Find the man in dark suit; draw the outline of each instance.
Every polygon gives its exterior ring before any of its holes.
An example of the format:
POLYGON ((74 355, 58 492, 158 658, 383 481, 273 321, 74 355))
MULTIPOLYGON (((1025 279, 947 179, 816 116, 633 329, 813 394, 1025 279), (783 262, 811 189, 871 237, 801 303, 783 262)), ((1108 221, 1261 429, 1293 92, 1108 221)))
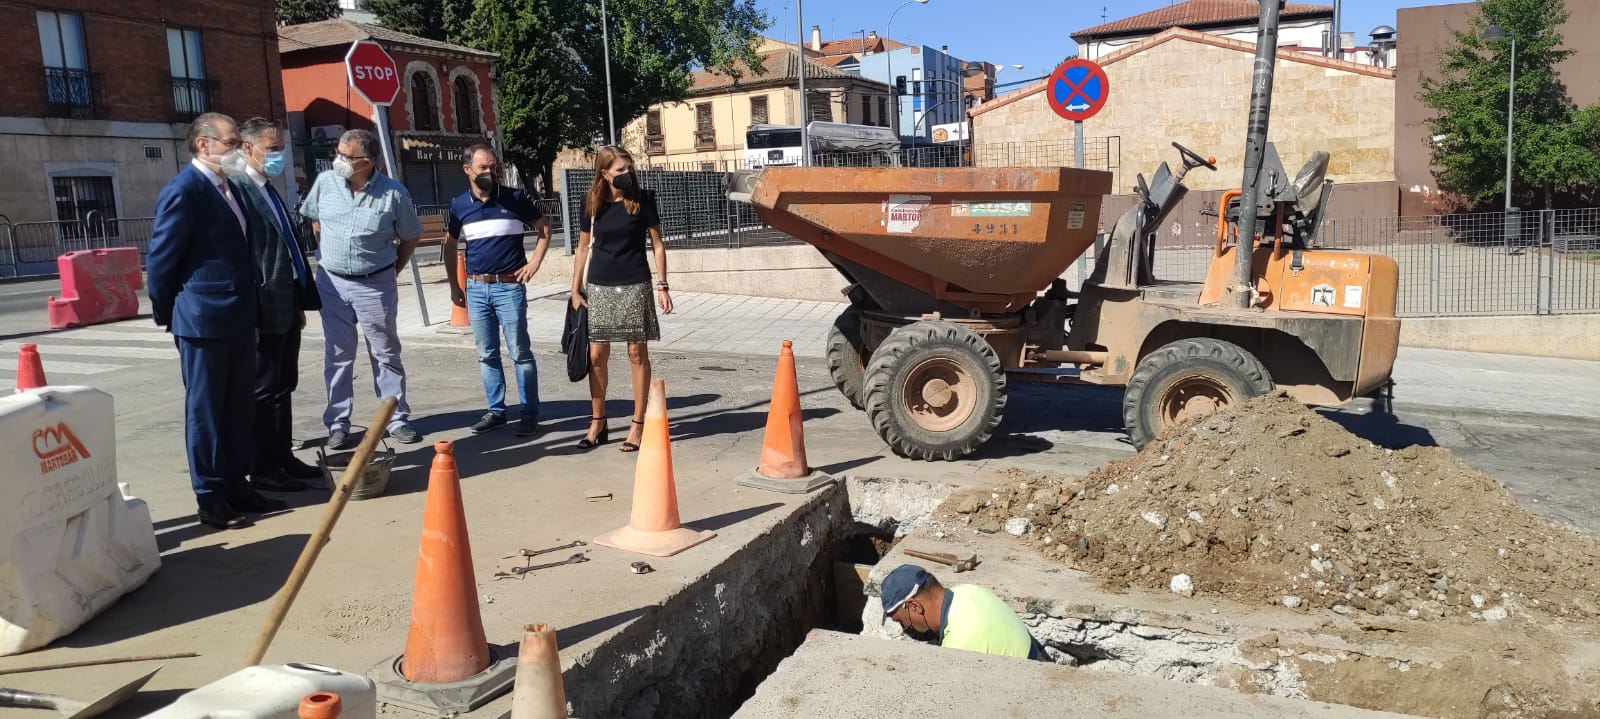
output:
POLYGON ((155 323, 168 329, 176 339, 186 393, 186 446, 200 522, 217 529, 234 529, 251 524, 239 513, 275 511, 286 506, 284 502, 263 497, 248 486, 253 408, 254 343, 258 318, 257 275, 240 202, 222 175, 224 165, 238 167, 240 138, 235 123, 225 115, 207 112, 191 123, 187 141, 194 159, 159 194, 147 263, 148 287, 155 323))
POLYGON ((321 472, 292 455, 292 395, 298 384, 298 359, 306 311, 321 310, 320 299, 288 207, 270 181, 281 174, 287 166, 283 128, 276 121, 257 117, 245 121, 239 129, 247 172, 228 179, 245 212, 247 232, 260 278, 256 288, 259 307, 259 335, 256 342, 254 393, 255 409, 254 455, 250 477, 251 486, 268 491, 302 491, 311 483, 326 489, 321 472))

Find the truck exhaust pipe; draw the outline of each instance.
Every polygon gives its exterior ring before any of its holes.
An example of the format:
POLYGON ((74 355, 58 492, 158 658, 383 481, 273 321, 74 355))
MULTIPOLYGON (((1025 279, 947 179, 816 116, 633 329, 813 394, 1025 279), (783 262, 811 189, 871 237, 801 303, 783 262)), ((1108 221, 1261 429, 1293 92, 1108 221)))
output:
POLYGON ((1260 200, 1260 184, 1268 137, 1281 5, 1284 0, 1260 0, 1259 34, 1256 47, 1241 192, 1239 220, 1239 243, 1237 247, 1233 287, 1237 308, 1248 309, 1253 305, 1252 260, 1252 246, 1257 229, 1260 200))

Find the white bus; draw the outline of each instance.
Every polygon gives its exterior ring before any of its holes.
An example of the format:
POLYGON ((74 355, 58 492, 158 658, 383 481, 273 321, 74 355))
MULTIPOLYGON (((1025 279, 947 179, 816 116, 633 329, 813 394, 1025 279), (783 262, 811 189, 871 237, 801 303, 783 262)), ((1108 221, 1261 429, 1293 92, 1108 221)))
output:
MULTIPOLYGON (((859 166, 899 166, 899 137, 889 128, 818 121, 808 126, 815 164, 859 166)), ((746 134, 745 161, 747 169, 801 165, 803 158, 800 127, 794 126, 769 125, 753 125, 746 134)))

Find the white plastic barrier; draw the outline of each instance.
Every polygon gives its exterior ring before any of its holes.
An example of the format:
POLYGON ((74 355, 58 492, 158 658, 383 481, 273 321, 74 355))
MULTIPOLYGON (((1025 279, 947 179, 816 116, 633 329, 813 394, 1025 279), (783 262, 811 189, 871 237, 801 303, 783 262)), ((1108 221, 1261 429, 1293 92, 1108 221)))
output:
POLYGON ((340 695, 341 705, 340 719, 374 719, 376 715, 376 691, 374 683, 366 677, 316 665, 292 663, 285 665, 269 665, 248 667, 222 679, 184 694, 177 701, 163 709, 148 715, 144 719, 296 719, 298 705, 306 695, 318 692, 332 692, 340 695))
POLYGON ((117 481, 113 399, 109 394, 87 387, 47 387, 0 398, 0 657, 37 648, 73 631, 143 583, 159 568, 160 559, 148 506, 117 481))

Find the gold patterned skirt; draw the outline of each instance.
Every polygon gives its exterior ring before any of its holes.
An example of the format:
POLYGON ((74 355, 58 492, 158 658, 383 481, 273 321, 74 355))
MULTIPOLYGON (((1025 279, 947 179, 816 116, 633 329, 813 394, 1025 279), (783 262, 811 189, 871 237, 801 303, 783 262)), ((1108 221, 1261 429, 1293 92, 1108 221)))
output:
POLYGON ((619 286, 587 284, 585 293, 589 309, 589 337, 591 342, 633 342, 660 341, 660 331, 650 282, 619 286))

